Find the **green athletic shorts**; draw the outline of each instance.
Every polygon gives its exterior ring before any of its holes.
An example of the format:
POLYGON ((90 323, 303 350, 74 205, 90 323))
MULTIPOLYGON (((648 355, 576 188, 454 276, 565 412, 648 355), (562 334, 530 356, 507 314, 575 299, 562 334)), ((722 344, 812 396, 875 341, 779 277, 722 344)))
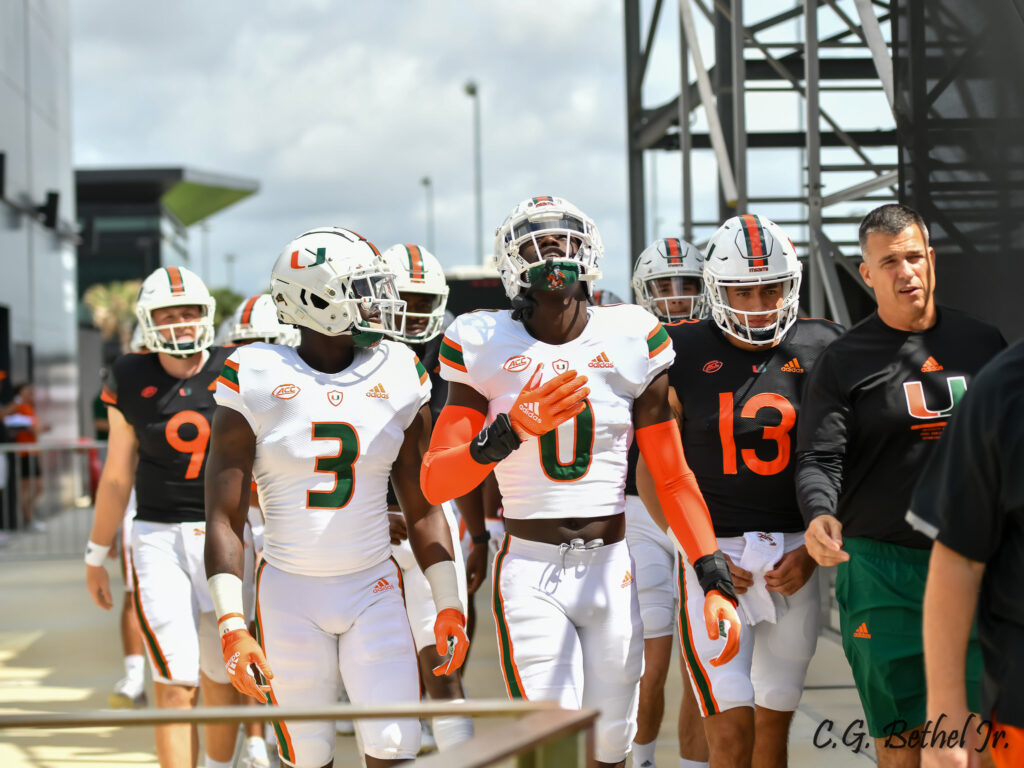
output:
MULTIPOLYGON (((850 560, 837 566, 836 588, 843 648, 851 667, 871 737, 883 737, 922 726, 926 720, 926 690, 922 630, 922 610, 930 552, 864 538, 846 538, 843 547, 850 555, 850 560)), ((970 711, 979 712, 982 663, 975 622, 972 628, 967 654, 966 686, 970 711)))

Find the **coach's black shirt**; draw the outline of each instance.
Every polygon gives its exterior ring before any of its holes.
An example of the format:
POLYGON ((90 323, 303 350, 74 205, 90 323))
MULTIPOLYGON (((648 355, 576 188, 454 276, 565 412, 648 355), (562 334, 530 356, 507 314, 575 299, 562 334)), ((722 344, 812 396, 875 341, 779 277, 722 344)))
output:
POLYGON ((205 520, 204 489, 204 473, 215 403, 213 396, 215 381, 232 349, 213 346, 204 367, 195 375, 187 379, 178 379, 167 373, 160 363, 156 353, 128 354, 116 359, 102 394, 104 402, 118 409, 133 428, 138 441, 138 462, 135 479, 138 510, 135 519, 163 523, 195 522, 205 520))
POLYGON ((800 410, 805 381, 825 347, 842 333, 842 327, 824 320, 798 320, 777 346, 760 350, 743 350, 732 345, 711 319, 666 325, 677 355, 668 377, 683 407, 683 448, 709 509, 717 536, 739 536, 748 531, 797 532, 804 529, 794 491, 795 426, 800 410))
POLYGON ((798 427, 798 498, 805 521, 822 514, 833 514, 843 523, 843 537, 863 537, 914 548, 930 548, 931 541, 904 520, 912 492, 925 461, 938 441, 949 418, 976 373, 1006 345, 998 329, 957 311, 940 307, 935 326, 922 332, 897 331, 884 323, 875 312, 825 350, 808 382, 801 422, 798 427))
POLYGON ((985 667, 982 685, 982 703, 987 718, 994 709, 1001 723, 1024 728, 1024 340, 997 356, 978 376, 923 471, 911 503, 911 520, 947 547, 972 560, 987 564, 979 597, 979 635, 985 667))

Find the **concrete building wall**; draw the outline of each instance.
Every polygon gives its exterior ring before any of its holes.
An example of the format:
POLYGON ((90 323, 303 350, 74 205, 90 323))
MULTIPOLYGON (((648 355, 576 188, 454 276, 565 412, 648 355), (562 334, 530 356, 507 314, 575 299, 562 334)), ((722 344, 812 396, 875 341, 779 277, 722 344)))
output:
POLYGON ((69 439, 79 436, 78 400, 75 242, 67 235, 75 220, 75 192, 72 162, 70 79, 70 12, 67 0, 0 0, 0 150, 6 154, 5 198, 21 208, 29 208, 42 204, 51 190, 59 194, 58 219, 63 236, 10 205, 0 203, 0 304, 9 308, 12 352, 31 350, 32 370, 40 421, 51 428, 46 438, 69 439))

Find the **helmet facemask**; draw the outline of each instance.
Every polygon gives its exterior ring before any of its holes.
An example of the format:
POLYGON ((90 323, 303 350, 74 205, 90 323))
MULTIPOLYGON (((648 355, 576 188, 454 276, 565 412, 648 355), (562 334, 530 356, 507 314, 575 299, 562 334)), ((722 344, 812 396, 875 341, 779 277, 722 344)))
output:
POLYGON ((801 274, 780 279, 776 277, 761 279, 735 279, 707 276, 707 293, 713 319, 722 331, 744 343, 759 346, 771 346, 779 342, 796 321, 798 315, 801 274), (744 310, 733 307, 729 299, 728 288, 751 288, 755 290, 768 285, 779 285, 779 307, 766 310, 744 310), (762 318, 771 321, 764 325, 755 324, 762 318))
POLYGON ((514 301, 532 291, 548 291, 563 290, 578 282, 589 283, 601 277, 597 262, 604 252, 600 237, 593 222, 569 203, 559 198, 534 198, 518 205, 498 230, 495 246, 498 268, 507 296, 514 301), (523 254, 528 246, 536 256, 535 260, 527 260, 523 254), (558 237, 561 242, 557 250, 550 245, 550 236, 558 237))
POLYGON ((212 345, 214 337, 214 329, 212 311, 207 305, 183 304, 164 307, 155 307, 147 310, 137 309, 137 315, 142 333, 143 345, 152 352, 161 352, 178 357, 186 357, 199 353, 212 345), (154 312, 175 306, 196 306, 199 310, 199 317, 180 322, 157 324, 153 317, 154 312))
POLYGON ((673 322, 686 319, 699 319, 706 315, 706 300, 702 277, 663 273, 650 275, 640 282, 637 301, 664 322, 673 322))
POLYGON ((413 291, 403 291, 401 295, 406 307, 398 313, 397 324, 397 331, 393 334, 394 338, 406 342, 416 344, 425 343, 441 333, 446 305, 446 295, 413 291), (409 307, 420 307, 420 297, 424 297, 423 301, 430 301, 426 311, 415 311, 409 307))

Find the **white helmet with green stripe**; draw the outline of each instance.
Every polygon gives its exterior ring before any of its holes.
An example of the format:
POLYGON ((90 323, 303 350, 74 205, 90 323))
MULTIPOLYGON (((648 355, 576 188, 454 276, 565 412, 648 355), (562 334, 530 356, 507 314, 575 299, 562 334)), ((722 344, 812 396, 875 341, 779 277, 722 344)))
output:
POLYGON ((396 276, 395 280, 400 298, 407 303, 405 309, 399 313, 397 331, 392 337, 409 343, 418 344, 426 342, 441 334, 449 291, 442 266, 435 256, 425 249, 415 244, 397 244, 383 251, 382 257, 396 276))
POLYGON ((174 356, 185 357, 201 352, 213 344, 215 332, 214 327, 215 301, 200 277, 185 267, 170 266, 157 269, 142 282, 135 309, 141 332, 142 346, 153 352, 163 352, 174 356), (181 307, 194 307, 199 310, 195 317, 177 317, 171 322, 157 322, 153 315, 155 311, 181 307))
POLYGON ((405 306, 398 296, 394 275, 373 243, 352 230, 327 226, 305 232, 287 245, 274 263, 271 279, 271 292, 280 322, 306 328, 326 336, 352 335, 356 346, 371 346, 397 330, 397 316, 405 306))
POLYGON ((666 322, 688 319, 698 319, 706 316, 706 304, 703 287, 703 254, 692 244, 677 238, 664 238, 656 241, 642 251, 634 266, 632 283, 637 303, 666 322))
POLYGON ((597 264, 603 253, 603 245, 595 223, 574 205, 561 197, 541 196, 521 201, 497 230, 494 248, 496 263, 506 294, 513 301, 531 290, 559 290, 579 281, 591 282, 602 277, 597 264), (541 241, 547 234, 565 238, 564 253, 546 256, 540 261, 526 261, 521 252, 522 247, 529 243, 537 254, 542 254, 541 241))
POLYGON ((757 346, 771 346, 779 341, 796 321, 799 309, 799 293, 801 282, 801 266, 790 238, 778 225, 762 216, 747 214, 728 219, 709 240, 704 253, 704 282, 712 318, 723 332, 745 343, 757 346), (758 306, 771 308, 756 309, 751 303, 739 308, 733 303, 740 303, 755 294, 760 297, 758 306), (730 301, 730 289, 734 297, 730 301))

